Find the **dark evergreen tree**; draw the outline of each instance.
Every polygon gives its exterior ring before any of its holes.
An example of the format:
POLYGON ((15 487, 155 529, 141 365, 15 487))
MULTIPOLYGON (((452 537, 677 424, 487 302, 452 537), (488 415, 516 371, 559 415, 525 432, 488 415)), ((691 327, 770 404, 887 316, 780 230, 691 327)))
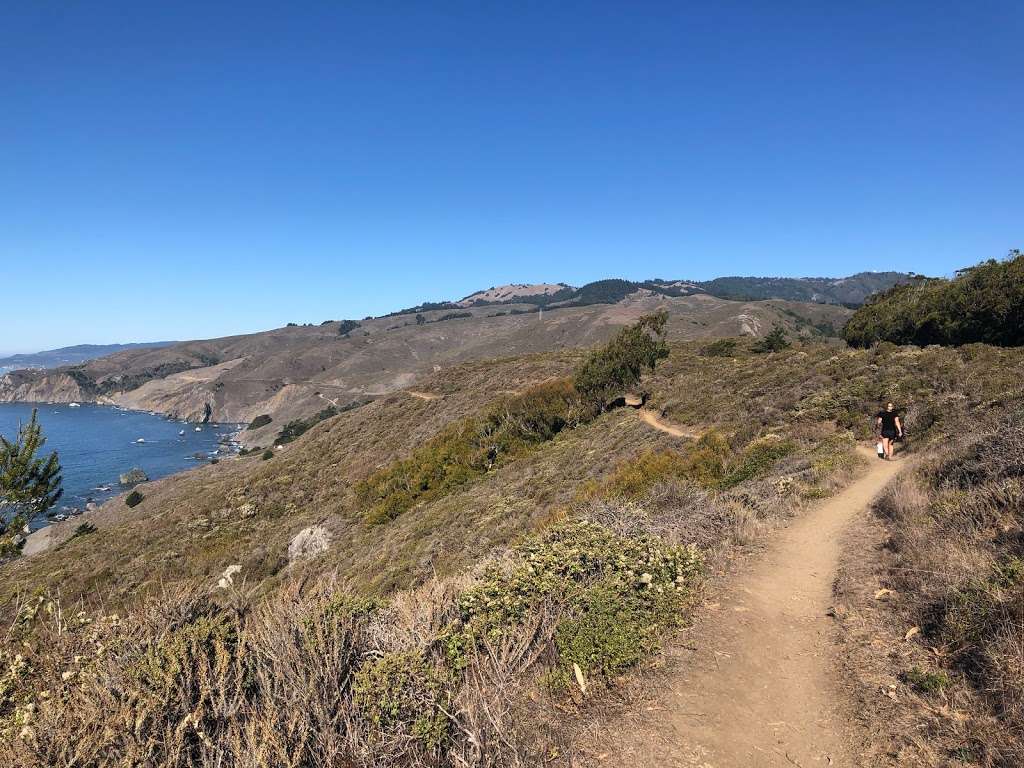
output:
POLYGON ((39 424, 37 412, 34 408, 29 423, 21 426, 15 442, 0 435, 0 501, 5 502, 4 510, 13 509, 13 515, 5 514, 0 521, 0 535, 5 536, 0 546, 6 550, 13 546, 12 539, 31 518, 44 513, 55 505, 63 494, 61 468, 57 452, 52 452, 47 456, 38 455, 46 441, 39 424))
POLYGON ((779 325, 775 325, 769 333, 753 345, 753 351, 759 353, 767 353, 780 351, 789 347, 790 345, 784 328, 779 325))

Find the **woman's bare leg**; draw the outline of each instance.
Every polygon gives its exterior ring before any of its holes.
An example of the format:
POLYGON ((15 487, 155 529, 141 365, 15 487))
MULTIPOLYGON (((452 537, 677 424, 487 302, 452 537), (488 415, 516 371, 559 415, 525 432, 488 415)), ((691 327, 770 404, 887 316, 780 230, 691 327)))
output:
POLYGON ((883 447, 883 453, 887 459, 892 459, 893 453, 893 442, 891 438, 882 437, 883 447))

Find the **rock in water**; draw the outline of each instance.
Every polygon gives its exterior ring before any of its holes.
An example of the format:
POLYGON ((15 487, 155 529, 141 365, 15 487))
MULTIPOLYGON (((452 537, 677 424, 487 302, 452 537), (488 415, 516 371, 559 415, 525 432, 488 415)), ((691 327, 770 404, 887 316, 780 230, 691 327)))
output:
POLYGON ((136 467, 123 474, 120 475, 119 480, 120 485, 125 486, 131 486, 148 481, 148 477, 142 469, 136 467))

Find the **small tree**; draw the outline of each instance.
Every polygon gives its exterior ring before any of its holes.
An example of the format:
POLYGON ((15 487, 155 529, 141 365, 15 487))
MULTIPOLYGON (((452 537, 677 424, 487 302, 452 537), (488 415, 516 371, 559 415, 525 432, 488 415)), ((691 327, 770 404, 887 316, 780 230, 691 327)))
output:
POLYGON ((638 383, 645 370, 653 371, 658 361, 668 356, 668 347, 665 339, 668 314, 662 310, 657 313, 641 317, 638 322, 621 330, 606 346, 593 352, 577 370, 574 377, 574 384, 582 396, 601 409, 612 399, 638 383))
POLYGON ((61 468, 57 452, 52 452, 48 457, 36 456, 46 442, 38 421, 37 410, 33 409, 29 423, 21 426, 14 443, 0 435, 0 500, 13 508, 14 516, 0 518, 0 549, 7 550, 16 549, 12 539, 31 518, 43 514, 57 503, 63 494, 61 468))
POLYGON ((427 321, 425 316, 421 314, 417 314, 415 319, 417 325, 421 325, 426 324, 427 321))
POLYGON ((761 353, 768 353, 780 351, 790 346, 785 330, 780 325, 776 324, 770 332, 764 337, 754 344, 752 348, 754 352, 761 353))

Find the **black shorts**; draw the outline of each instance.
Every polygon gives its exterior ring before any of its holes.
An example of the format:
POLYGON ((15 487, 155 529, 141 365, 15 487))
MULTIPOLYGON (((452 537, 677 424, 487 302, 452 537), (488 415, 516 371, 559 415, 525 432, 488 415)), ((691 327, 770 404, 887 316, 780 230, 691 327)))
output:
POLYGON ((892 440, 897 437, 897 432, 894 430, 883 430, 880 435, 884 438, 892 440))

